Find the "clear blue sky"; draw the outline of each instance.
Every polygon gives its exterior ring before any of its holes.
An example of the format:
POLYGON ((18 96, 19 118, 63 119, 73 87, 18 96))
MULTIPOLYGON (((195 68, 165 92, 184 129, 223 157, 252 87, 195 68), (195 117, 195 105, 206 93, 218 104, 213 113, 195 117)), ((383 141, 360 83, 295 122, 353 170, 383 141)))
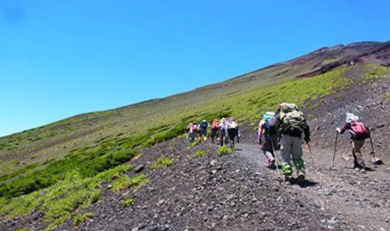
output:
POLYGON ((92 0, 0 0, 0 96, 1 100, 0 127, 0 136, 39 126, 80 113, 110 109, 153 98, 166 96, 230 78, 271 64, 293 58, 324 46, 361 41, 390 41, 390 3, 386 1, 329 0, 325 1, 305 0, 274 1, 242 0, 92 0))

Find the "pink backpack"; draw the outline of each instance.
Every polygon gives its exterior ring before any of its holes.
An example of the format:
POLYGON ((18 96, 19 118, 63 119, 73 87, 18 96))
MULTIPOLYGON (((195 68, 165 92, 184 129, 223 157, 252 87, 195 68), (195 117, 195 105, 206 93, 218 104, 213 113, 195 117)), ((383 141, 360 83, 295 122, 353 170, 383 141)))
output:
POLYGON ((370 132, 366 125, 364 123, 360 122, 352 122, 351 125, 351 129, 353 133, 353 137, 357 139, 366 139, 370 137, 370 132))
POLYGON ((198 126, 196 124, 192 124, 191 127, 192 132, 197 132, 198 130, 198 126))

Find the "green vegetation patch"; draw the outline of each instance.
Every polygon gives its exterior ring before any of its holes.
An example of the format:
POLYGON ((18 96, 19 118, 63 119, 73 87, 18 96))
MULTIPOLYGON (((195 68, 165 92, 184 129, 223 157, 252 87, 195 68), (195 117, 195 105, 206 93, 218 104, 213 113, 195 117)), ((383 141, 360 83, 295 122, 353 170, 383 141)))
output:
POLYGON ((152 169, 163 169, 170 166, 174 165, 176 162, 176 160, 174 158, 170 157, 161 157, 157 159, 151 166, 152 169))
POLYGON ((233 148, 231 148, 226 145, 222 146, 220 146, 218 151, 219 155, 222 155, 220 156, 231 154, 235 152, 235 149, 233 148))
POLYGON ((113 186, 112 189, 114 192, 118 192, 122 190, 130 187, 134 187, 137 189, 140 187, 147 185, 150 181, 148 177, 143 173, 140 174, 130 179, 127 175, 123 175, 113 182, 113 186))
POLYGON ((367 64, 366 69, 364 76, 364 82, 366 83, 370 83, 370 84, 374 83, 377 79, 382 78, 389 78, 390 76, 390 69, 386 67, 377 65, 368 65, 367 64))
POLYGON ((124 175, 122 176, 113 182, 112 189, 114 192, 118 192, 124 189, 129 187, 132 183, 131 179, 126 175, 124 175))
POLYGON ((390 92, 386 93, 381 96, 382 101, 390 99, 390 92))
POLYGON ((206 152, 208 151, 200 149, 195 152, 195 157, 199 158, 208 153, 206 152))
POLYGON ((73 225, 76 226, 77 226, 84 222, 88 219, 92 219, 94 216, 95 215, 91 212, 87 212, 80 214, 76 215, 73 221, 73 225))
POLYGON ((23 217, 31 213, 32 210, 40 206, 40 210, 45 213, 44 217, 45 221, 49 223, 47 230, 52 230, 71 217, 74 212, 78 209, 84 209, 89 207, 93 203, 99 200, 102 192, 100 188, 102 183, 119 177, 124 173, 132 170, 134 166, 126 165, 122 165, 100 173, 93 177, 83 178, 79 172, 75 171, 67 172, 65 179, 47 188, 25 195, 10 199, 4 197, 0 198, 0 215, 12 219, 17 216, 23 217))
POLYGON ((133 198, 125 198, 123 201, 123 206, 125 207, 129 207, 133 205, 134 205, 135 201, 135 199, 133 198))
MULTIPOLYGON (((107 151, 102 148, 98 148, 98 149, 81 154, 69 156, 62 160, 55 161, 47 166, 46 168, 21 177, 9 183, 0 185, 0 196, 9 198, 27 194, 50 186, 64 179, 66 174, 74 170, 78 171, 82 177, 87 178, 114 167, 122 164, 128 161, 137 154, 136 152, 131 150, 107 151)), ((3 179, 7 179, 13 176, 15 173, 8 176, 4 176, 3 179)), ((20 169, 25 172, 27 169, 20 169)))

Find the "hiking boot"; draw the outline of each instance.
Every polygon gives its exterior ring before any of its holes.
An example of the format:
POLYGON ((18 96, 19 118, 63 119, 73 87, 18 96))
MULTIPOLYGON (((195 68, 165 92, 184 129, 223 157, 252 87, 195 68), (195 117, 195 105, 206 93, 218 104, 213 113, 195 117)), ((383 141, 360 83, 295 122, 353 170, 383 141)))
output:
POLYGON ((285 176, 284 183, 287 185, 291 185, 292 183, 292 177, 290 176, 285 176))
POLYGON ((271 169, 275 169, 276 168, 275 163, 275 159, 268 159, 267 167, 271 169))
POLYGON ((305 175, 303 173, 299 173, 301 174, 298 174, 297 180, 299 181, 297 182, 303 182, 305 179, 305 175))

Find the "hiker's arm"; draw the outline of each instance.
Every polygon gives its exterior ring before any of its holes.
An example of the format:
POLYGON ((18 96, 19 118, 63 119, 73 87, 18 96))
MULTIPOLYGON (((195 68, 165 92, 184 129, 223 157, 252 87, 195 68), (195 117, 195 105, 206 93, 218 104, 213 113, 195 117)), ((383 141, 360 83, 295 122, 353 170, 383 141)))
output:
POLYGON ((353 129, 352 128, 350 123, 346 123, 340 131, 340 134, 342 134, 347 130, 353 129))
POLYGON ((311 141, 310 136, 310 128, 309 126, 305 121, 306 125, 306 126, 304 130, 304 139, 306 142, 307 143, 311 141))
POLYGON ((262 140, 262 136, 264 127, 264 123, 262 121, 259 123, 258 136, 259 142, 260 144, 262 140))

